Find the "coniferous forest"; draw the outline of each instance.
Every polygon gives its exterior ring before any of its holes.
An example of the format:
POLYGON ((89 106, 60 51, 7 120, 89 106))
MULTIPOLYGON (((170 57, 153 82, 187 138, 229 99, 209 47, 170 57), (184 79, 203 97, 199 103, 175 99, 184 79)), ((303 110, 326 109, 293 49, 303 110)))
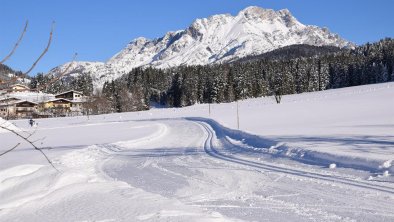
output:
MULTIPOLYGON (((112 107, 108 109, 95 108, 104 112, 122 112, 149 109, 151 102, 157 103, 171 107, 180 107, 192 105, 198 103, 220 103, 255 97, 274 96, 279 104, 282 95, 324 90, 368 84, 387 82, 394 80, 394 40, 388 38, 372 44, 369 43, 354 49, 341 49, 333 47, 321 47, 302 45, 296 45, 287 47, 258 56, 250 57, 224 64, 216 64, 200 66, 183 66, 165 69, 157 69, 149 67, 136 68, 116 80, 105 83, 101 93, 95 93, 97 98, 101 98, 100 101, 105 101, 102 105, 112 107)), ((71 88, 82 91, 89 95, 94 94, 90 75, 82 75, 71 80, 64 79, 46 90, 54 93, 71 88)), ((51 76, 37 75, 32 82, 32 87, 46 81, 50 81, 51 76)))

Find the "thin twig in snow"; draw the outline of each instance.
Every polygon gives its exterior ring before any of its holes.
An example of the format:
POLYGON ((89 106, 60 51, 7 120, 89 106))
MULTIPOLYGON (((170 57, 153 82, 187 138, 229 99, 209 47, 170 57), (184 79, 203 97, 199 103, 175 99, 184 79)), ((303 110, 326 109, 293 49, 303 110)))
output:
POLYGON ((26 137, 20 134, 14 130, 10 129, 0 125, 0 129, 1 128, 10 132, 11 132, 22 139, 30 144, 34 149, 38 151, 45 157, 47 161, 55 170, 59 171, 53 164, 52 162, 46 154, 32 142, 26 137))
POLYGON ((17 144, 12 148, 0 154, 0 156, 2 156, 8 153, 9 152, 10 152, 17 148, 20 144, 19 142, 18 144, 17 144))

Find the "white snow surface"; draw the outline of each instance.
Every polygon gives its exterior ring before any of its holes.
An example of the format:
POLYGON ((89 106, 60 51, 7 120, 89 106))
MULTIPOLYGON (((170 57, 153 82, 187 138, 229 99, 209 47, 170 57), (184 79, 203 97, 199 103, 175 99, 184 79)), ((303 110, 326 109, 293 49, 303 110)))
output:
POLYGON ((19 131, 19 129, 12 123, 8 121, 3 119, 0 116, 0 133, 3 133, 11 131, 9 130, 15 131, 19 131))
MULTIPOLYGON (((101 88, 105 81, 111 80, 131 71, 134 67, 149 66, 160 68, 165 68, 183 65, 202 65, 227 62, 247 56, 260 54, 293 44, 305 44, 319 46, 326 45, 342 47, 354 47, 354 44, 343 39, 336 34, 331 33, 327 28, 320 28, 316 26, 302 24, 286 9, 277 11, 252 6, 240 11, 237 15, 223 14, 195 20, 190 26, 184 30, 166 33, 163 37, 151 40, 141 37, 132 41, 122 50, 106 62, 73 62, 69 72, 74 75, 88 72, 92 77, 95 88, 101 88)), ((54 69, 49 73, 55 75, 64 71, 70 65, 67 63, 54 69)))
POLYGON ((276 104, 273 98, 260 98, 238 101, 240 130, 237 130, 236 111, 237 103, 211 104, 211 114, 206 103, 183 108, 163 108, 140 112, 81 117, 38 119, 38 127, 30 129, 26 120, 11 121, 20 129, 20 133, 34 134, 30 137, 47 154, 59 171, 51 167, 40 153, 10 133, 0 133, 0 153, 20 142, 18 149, 0 157, 0 221, 336 221, 393 221, 394 189, 393 170, 394 150, 394 119, 392 113, 394 106, 394 82, 318 92, 284 96, 282 104, 276 104))

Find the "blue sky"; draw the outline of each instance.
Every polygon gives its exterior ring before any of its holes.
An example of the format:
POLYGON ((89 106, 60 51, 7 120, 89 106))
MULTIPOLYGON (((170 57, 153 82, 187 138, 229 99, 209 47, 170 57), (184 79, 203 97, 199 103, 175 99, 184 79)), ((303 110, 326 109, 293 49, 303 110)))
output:
POLYGON ((328 27, 332 31, 349 40, 359 44, 378 40, 385 37, 394 37, 394 17, 392 13, 394 6, 394 0, 329 0, 325 1, 315 0, 197 0, 193 1, 183 0, 134 0, 66 0, 1 0, 0 27, 1 31, 0 40, 0 58, 4 57, 12 48, 21 31, 26 20, 29 20, 29 28, 24 40, 16 53, 6 64, 15 69, 24 71, 28 69, 46 45, 52 21, 56 22, 54 37, 50 50, 33 71, 33 75, 39 72, 46 72, 56 66, 71 60, 75 51, 79 54, 77 60, 86 61, 105 61, 123 48, 128 42, 137 37, 142 36, 150 38, 160 37, 168 31, 183 29, 187 27, 197 18, 201 18, 220 13, 229 13, 234 15, 245 7, 253 5, 277 10, 288 8, 301 23, 328 27))

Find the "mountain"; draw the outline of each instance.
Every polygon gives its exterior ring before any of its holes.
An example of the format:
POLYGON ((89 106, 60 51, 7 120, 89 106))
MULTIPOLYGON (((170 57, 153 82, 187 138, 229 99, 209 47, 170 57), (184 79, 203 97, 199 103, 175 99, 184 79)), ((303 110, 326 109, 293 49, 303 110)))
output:
MULTIPOLYGON (((169 32, 162 37, 151 40, 141 37, 132 41, 122 50, 106 62, 74 62, 69 70, 73 74, 87 73, 91 75, 96 88, 100 88, 104 82, 118 77, 128 72, 133 68, 143 66, 150 66, 158 68, 165 68, 183 65, 203 65, 217 63, 230 62, 244 57, 257 55, 283 47, 296 44, 304 44, 318 46, 334 46, 342 48, 354 48, 354 44, 343 39, 336 34, 331 33, 328 29, 300 23, 287 9, 277 11, 251 6, 241 11, 235 16, 228 14, 215 15, 208 18, 195 20, 189 27, 184 30, 169 32)), ((70 64, 66 64, 52 70, 50 73, 55 75, 63 71, 70 64)))

